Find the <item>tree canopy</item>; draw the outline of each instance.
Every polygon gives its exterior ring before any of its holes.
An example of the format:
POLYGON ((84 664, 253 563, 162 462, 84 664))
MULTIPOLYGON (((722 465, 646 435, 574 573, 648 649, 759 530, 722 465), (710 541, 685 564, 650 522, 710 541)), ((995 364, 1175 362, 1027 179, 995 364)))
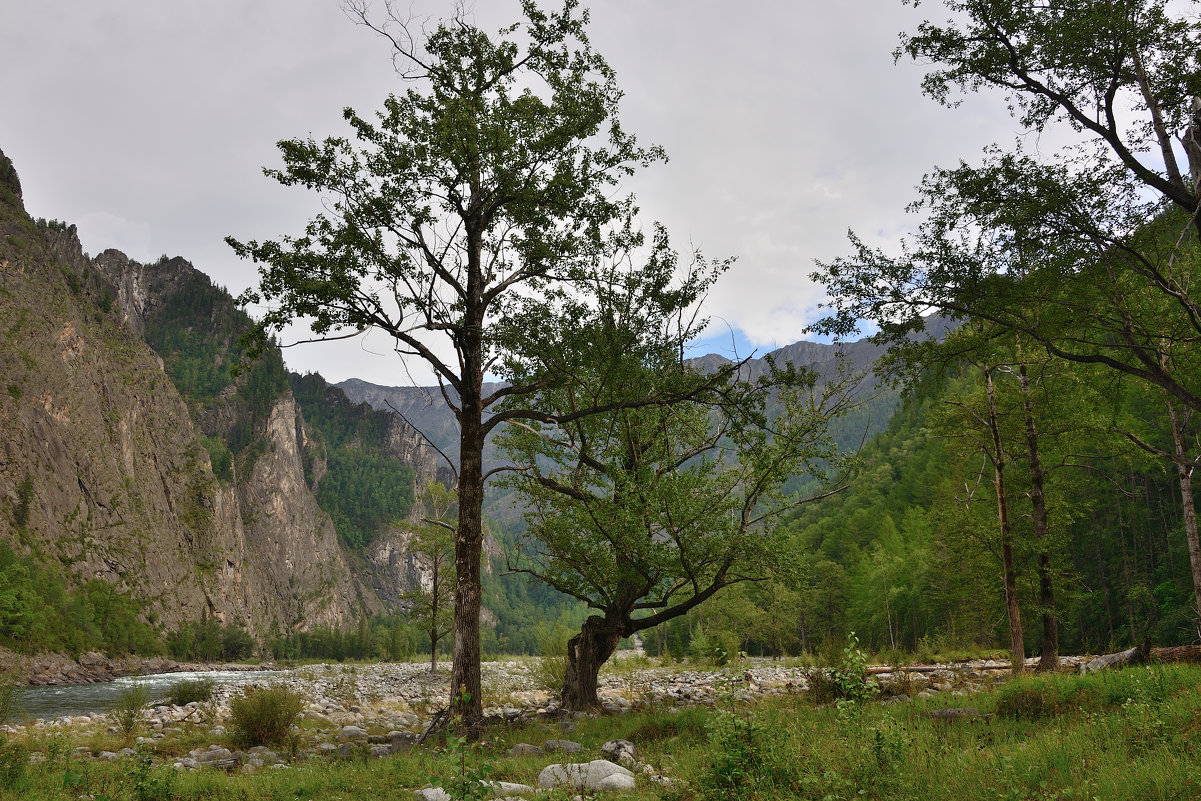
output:
MULTIPOLYGON (((666 236, 646 243, 636 224, 634 201, 614 190, 621 177, 664 157, 658 148, 641 148, 618 120, 619 91, 613 71, 587 38, 588 13, 569 0, 557 12, 546 12, 525 0, 523 21, 489 36, 462 13, 421 34, 394 13, 377 24, 363 4, 350 7, 362 22, 387 37, 408 90, 388 97, 373 120, 346 109, 353 136, 280 142, 284 166, 266 173, 284 184, 319 192, 327 210, 311 219, 302 234, 274 241, 230 242, 237 253, 260 264, 260 284, 241 299, 268 307, 257 328, 263 336, 303 317, 318 337, 347 337, 373 328, 389 335, 399 356, 423 360, 434 372, 459 423, 455 638, 451 694, 470 727, 481 719, 479 665, 480 564, 484 475, 480 458, 486 435, 502 423, 546 416, 516 400, 566 381, 573 366, 545 359, 558 351, 542 346, 571 327, 598 266, 615 261, 664 258, 666 236), (504 382, 485 396, 485 373, 504 382)), ((663 298, 683 307, 692 304, 708 284, 697 274, 663 298)), ((654 399, 643 397, 623 401, 634 406, 654 399)))

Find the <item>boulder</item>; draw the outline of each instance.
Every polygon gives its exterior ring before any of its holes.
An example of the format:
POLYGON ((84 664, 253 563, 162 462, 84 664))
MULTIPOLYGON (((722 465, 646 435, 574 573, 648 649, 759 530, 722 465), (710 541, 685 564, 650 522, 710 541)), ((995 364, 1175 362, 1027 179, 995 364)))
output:
POLYGON ((538 782, 541 787, 552 789, 559 787, 566 787, 578 790, 625 790, 634 788, 634 775, 630 770, 607 760, 594 760, 586 763, 552 764, 543 769, 538 778, 538 782))
POLYGON ((622 739, 608 741, 601 746, 601 751, 609 760, 628 767, 636 764, 636 746, 630 741, 622 739))
POLYGON ((543 749, 547 752, 577 753, 583 750, 583 746, 578 742, 562 739, 552 739, 546 741, 543 745, 543 749))

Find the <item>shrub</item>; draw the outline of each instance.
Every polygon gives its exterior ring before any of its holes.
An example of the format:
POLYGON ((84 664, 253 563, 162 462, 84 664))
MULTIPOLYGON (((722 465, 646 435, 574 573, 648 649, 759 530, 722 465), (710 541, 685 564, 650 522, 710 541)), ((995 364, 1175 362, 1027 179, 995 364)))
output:
POLYGON ((292 738, 291 728, 304 708, 304 700, 300 695, 282 684, 276 684, 265 688, 250 686, 230 700, 231 728, 232 736, 240 747, 250 747, 262 745, 287 745, 292 738))
POLYGON ((776 798, 792 785, 791 769, 794 763, 786 747, 787 737, 780 729, 755 716, 721 712, 714 717, 710 725, 711 760, 699 779, 701 798, 738 799, 776 798))
POLYGON ((215 686, 214 679, 193 679, 180 681, 172 685, 167 692, 167 701, 176 706, 183 706, 194 702, 203 703, 212 699, 215 686))
POLYGON ((126 741, 130 740, 142 719, 145 708, 150 701, 148 688, 141 684, 135 684, 122 690, 113 709, 109 713, 111 720, 126 741))

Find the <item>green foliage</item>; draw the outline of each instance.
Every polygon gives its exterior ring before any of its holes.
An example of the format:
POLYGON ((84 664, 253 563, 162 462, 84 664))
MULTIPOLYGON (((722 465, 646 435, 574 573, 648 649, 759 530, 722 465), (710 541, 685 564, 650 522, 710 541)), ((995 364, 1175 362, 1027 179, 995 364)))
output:
POLYGON ((716 714, 710 723, 709 735, 711 754, 709 763, 697 782, 703 799, 726 799, 733 801, 780 798, 792 784, 792 757, 778 728, 750 713, 722 711, 716 714))
POLYGON ((126 742, 131 741, 138 727, 145 717, 146 707, 150 700, 149 690, 146 686, 139 683, 122 689, 108 717, 126 742))
MULTIPOLYGON (((17 498, 13 508, 12 517, 14 526, 18 529, 23 529, 28 525, 34 488, 32 476, 28 472, 17 487, 17 498)), ((19 398, 19 394, 13 397, 19 398)))
POLYGON ((7 156, 0 153, 0 194, 0 200, 13 206, 18 206, 22 191, 18 175, 12 161, 7 156))
POLYGON ((198 622, 183 624, 167 638, 166 647, 173 658, 182 661, 188 660, 210 662, 224 661, 229 662, 247 659, 253 655, 258 644, 244 628, 234 623, 223 625, 217 620, 206 615, 198 622))
POLYGON ((452 801, 483 801, 496 795, 490 785, 490 777, 494 769, 493 761, 483 753, 480 744, 472 742, 469 737, 450 734, 446 738, 445 750, 453 762, 457 763, 457 771, 448 778, 435 775, 430 777, 431 783, 442 787, 452 801))
POLYGON ((7 792, 21 792, 27 783, 27 777, 29 761, 29 750, 25 745, 15 739, 11 740, 5 737, 0 737, 0 790, 7 792))
POLYGON ((276 684, 263 688, 250 686, 230 699, 231 734, 240 747, 247 748, 262 745, 286 745, 295 737, 291 729, 305 707, 305 701, 299 694, 282 684, 276 684))
POLYGON ((135 801, 164 801, 173 797, 173 789, 175 782, 176 772, 168 765, 156 765, 150 754, 140 752, 133 762, 129 772, 129 785, 135 801))
POLYGON ((340 663, 345 660, 384 659, 400 660, 413 655, 422 636, 421 632, 403 617, 397 615, 390 617, 378 617, 370 621, 361 618, 357 625, 344 630, 323 626, 272 638, 267 645, 272 655, 276 660, 311 659, 332 660, 340 663))
MULTIPOLYGON (((617 118, 621 94, 610 66, 593 48, 586 32, 587 14, 570 1, 558 12, 544 12, 531 2, 522 4, 525 19, 492 37, 462 15, 429 28, 419 41, 399 35, 415 49, 397 51, 398 65, 421 75, 404 93, 389 96, 376 116, 344 112, 354 136, 279 142, 283 165, 267 173, 284 185, 302 187, 332 200, 298 235, 262 242, 226 239, 238 255, 258 263, 261 280, 239 300, 268 308, 256 327, 260 345, 301 317, 320 335, 379 329, 399 352, 426 361, 447 391, 460 397, 461 461, 481 456, 488 432, 506 420, 547 419, 538 409, 522 407, 515 399, 566 380, 571 366, 553 359, 555 346, 604 280, 605 265, 625 261, 644 245, 631 200, 613 192, 622 177, 664 156, 659 149, 641 149, 617 118), (485 372, 508 384, 503 392, 482 396, 485 372), (501 397, 513 400, 503 417, 489 407, 501 397)), ((459 542, 477 542, 482 535, 483 473, 472 469, 460 475, 460 492, 474 507, 460 515, 459 542)), ((689 295, 661 287, 660 298, 677 311, 688 309, 704 287, 700 280, 689 295)), ((477 669, 460 665, 473 693, 472 716, 481 717, 477 669)), ((456 633, 467 646, 459 653, 476 654, 479 631, 474 624, 456 633)), ((473 593, 483 589, 477 564, 457 579, 473 593)), ((657 241, 652 259, 665 256, 657 241)))
POLYGON ((141 619, 145 603, 134 599, 106 580, 92 579, 77 589, 69 590, 60 571, 39 565, 30 557, 20 558, 8 546, 0 545, 0 643, 22 652, 61 651, 76 654, 89 649, 97 649, 112 653, 136 653, 149 655, 158 653, 161 647, 156 630, 141 619))
POLYGON ((331 517, 341 540, 349 549, 361 549, 370 544, 382 527, 405 519, 413 505, 413 470, 387 454, 342 446, 330 453, 327 472, 319 484, 316 495, 319 504, 331 517))
POLYGON ((420 493, 422 520, 414 529, 408 550, 422 560, 424 566, 429 572, 429 587, 422 584, 401 595, 399 600, 407 606, 407 616, 412 625, 424 632, 430 641, 431 670, 435 668, 439 641, 452 631, 456 579, 454 538, 457 498, 455 491, 436 481, 423 486, 420 493))
POLYGON ((211 679, 200 678, 176 682, 168 689, 166 698, 169 703, 178 706, 183 706, 193 702, 202 703, 210 701, 213 697, 215 686, 215 681, 211 679))
POLYGON ((200 435, 199 441, 209 453, 214 476, 222 482, 227 483, 233 479, 233 458, 229 449, 223 441, 219 438, 200 435))
POLYGON ((171 275, 161 297, 146 316, 145 341, 163 358, 165 370, 178 391, 184 396, 203 433, 201 441, 210 454, 214 473, 222 482, 232 480, 235 467, 240 475, 249 475, 264 446, 262 438, 268 415, 278 397, 288 389, 288 376, 279 349, 268 349, 258 358, 250 361, 240 338, 253 327, 250 318, 236 307, 233 300, 223 288, 213 285, 208 277, 185 263, 168 260, 155 265, 156 270, 171 275), (213 425, 217 419, 233 421, 218 430, 213 425), (225 391, 233 385, 232 396, 225 391))

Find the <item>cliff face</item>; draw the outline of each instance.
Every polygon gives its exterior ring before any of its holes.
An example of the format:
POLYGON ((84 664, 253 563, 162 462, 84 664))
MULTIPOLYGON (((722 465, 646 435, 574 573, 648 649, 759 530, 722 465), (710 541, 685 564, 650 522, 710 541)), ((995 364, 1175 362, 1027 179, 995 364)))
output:
MULTIPOLYGON (((50 230, 36 226, 13 196, 0 201, 0 310, 5 340, 0 356, 5 391, 0 394, 0 523, 0 539, 41 557, 57 560, 79 577, 107 579, 151 601, 153 613, 166 624, 199 616, 201 610, 215 605, 210 578, 195 566, 217 558, 212 547, 219 489, 204 448, 197 442, 186 407, 162 371, 161 361, 120 320, 108 288, 88 266, 72 230, 50 230)), ((239 606, 222 604, 222 610, 232 616, 239 606)))
MULTIPOLYGON (((361 614, 382 611, 381 596, 393 598, 417 579, 417 569, 357 575, 329 517, 313 496, 320 470, 313 470, 313 434, 285 382, 254 397, 255 414, 248 414, 238 386, 227 386, 202 402, 175 386, 163 361, 177 358, 176 351, 155 352, 144 339, 155 318, 179 293, 209 282, 182 258, 143 266, 112 250, 90 260, 83 254, 72 226, 32 221, 23 209, 15 170, 0 153, 0 492, 0 541, 44 561, 57 561, 80 580, 102 578, 149 602, 148 616, 168 630, 206 614, 226 623, 241 623, 256 635, 322 625, 345 627, 361 614), (224 444, 241 437, 241 450, 213 471, 224 444)), ((387 431, 387 450, 425 477, 434 475, 434 464, 417 435, 397 420, 387 431)), ((220 370, 231 357, 237 338, 215 324, 211 330, 226 338, 205 351, 208 367, 220 370)), ((192 333, 207 337, 209 325, 203 320, 192 333)))

